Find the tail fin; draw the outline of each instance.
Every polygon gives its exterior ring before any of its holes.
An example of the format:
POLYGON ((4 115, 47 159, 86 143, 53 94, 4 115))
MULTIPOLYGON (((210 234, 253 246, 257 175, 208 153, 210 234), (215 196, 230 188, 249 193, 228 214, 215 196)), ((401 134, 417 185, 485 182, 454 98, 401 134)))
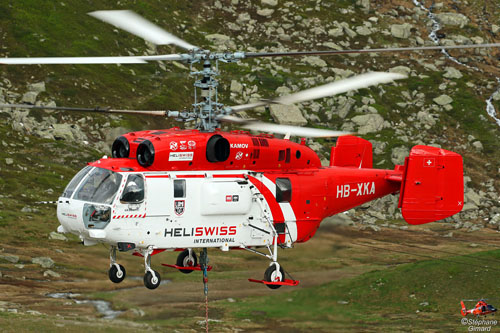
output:
POLYGON ((462 158, 459 154, 435 147, 417 145, 411 149, 410 156, 405 161, 403 179, 401 186, 399 202, 399 206, 402 210, 402 214, 405 220, 410 224, 422 224, 440 220, 460 212, 463 207, 464 192, 463 187, 463 169, 462 158))
POLYGON ((340 136, 337 141, 336 146, 331 148, 331 153, 330 166, 363 168, 372 168, 372 144, 368 141, 355 136, 345 135, 347 136, 340 136))
POLYGON ((461 307, 462 305, 461 312, 462 316, 466 316, 467 314, 467 310, 463 301, 461 301, 461 307))

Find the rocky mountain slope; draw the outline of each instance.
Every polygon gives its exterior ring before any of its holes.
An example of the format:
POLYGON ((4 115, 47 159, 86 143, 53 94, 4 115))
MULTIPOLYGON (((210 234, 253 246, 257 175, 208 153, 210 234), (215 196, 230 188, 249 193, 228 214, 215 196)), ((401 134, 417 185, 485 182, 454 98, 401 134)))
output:
MULTIPOLYGON (((408 74, 407 80, 290 107, 273 106, 268 110, 256 110, 245 115, 276 122, 355 131, 373 143, 375 167, 390 168, 402 161, 414 144, 434 145, 458 152, 464 156, 466 188, 466 204, 462 213, 450 219, 459 228, 497 227, 500 223, 500 121, 500 104, 498 59, 500 52, 496 48, 442 53, 438 51, 344 56, 260 59, 221 65, 221 94, 223 102, 230 104, 241 103, 300 90, 368 71, 389 71, 408 74)), ((89 56, 169 53, 176 50, 169 47, 157 47, 91 18, 85 13, 98 9, 131 9, 193 44, 217 50, 267 51, 340 49, 435 45, 431 37, 445 45, 500 41, 500 7, 495 1, 367 1, 322 0, 297 2, 278 0, 247 1, 235 0, 190 2, 182 1, 64 1, 44 4, 29 0, 0 3, 0 56, 89 56)), ((109 153, 109 145, 116 136, 126 131, 173 126, 173 122, 161 119, 80 113, 9 110, 0 110, 1 149, 0 154, 0 225, 11 229, 22 224, 27 232, 20 239, 32 240, 46 235, 57 226, 54 209, 34 205, 36 201, 55 200, 74 173, 87 162, 109 153), (32 220, 49 221, 43 229, 33 226, 32 220)), ((118 108, 182 109, 188 107, 192 97, 191 81, 186 66, 178 63, 155 63, 146 65, 2 66, 0 74, 0 102, 16 103, 20 102, 70 106, 112 106, 118 108)), ((402 217, 395 206, 398 197, 387 197, 340 217, 342 223, 364 223, 376 230, 379 223, 391 223, 402 217)), ((332 143, 327 140, 308 141, 327 164, 332 143)), ((7 242, 17 238, 7 233, 1 237, 7 242)))

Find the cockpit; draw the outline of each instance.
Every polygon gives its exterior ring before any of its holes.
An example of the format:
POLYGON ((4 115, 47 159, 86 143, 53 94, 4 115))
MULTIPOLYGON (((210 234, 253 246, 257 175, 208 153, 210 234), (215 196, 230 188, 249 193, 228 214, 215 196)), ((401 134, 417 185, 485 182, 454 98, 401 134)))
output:
POLYGON ((111 220, 112 214, 112 206, 121 205, 126 205, 130 211, 137 209, 140 204, 144 201, 145 191, 145 187, 143 175, 134 173, 126 174, 119 173, 103 168, 91 166, 87 166, 75 175, 75 177, 69 183, 61 196, 58 207, 58 214, 61 224, 71 230, 77 229, 77 221, 70 221, 71 218, 75 219, 81 215, 85 229, 104 229, 111 220), (118 201, 117 196, 121 191, 121 195, 118 201))

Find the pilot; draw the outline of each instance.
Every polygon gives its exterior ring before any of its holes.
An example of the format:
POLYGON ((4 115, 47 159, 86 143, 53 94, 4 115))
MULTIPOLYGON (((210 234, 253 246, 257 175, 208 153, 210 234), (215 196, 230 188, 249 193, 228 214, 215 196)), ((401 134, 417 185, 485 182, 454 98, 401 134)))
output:
POLYGON ((142 201, 144 195, 143 190, 134 180, 130 180, 127 184, 122 197, 122 201, 130 203, 134 203, 142 201))

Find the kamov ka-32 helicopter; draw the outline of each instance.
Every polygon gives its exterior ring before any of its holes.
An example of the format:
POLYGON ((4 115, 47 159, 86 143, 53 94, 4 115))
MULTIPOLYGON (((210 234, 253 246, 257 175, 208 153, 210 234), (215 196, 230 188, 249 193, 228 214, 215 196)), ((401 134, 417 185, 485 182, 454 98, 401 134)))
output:
POLYGON ((223 251, 242 249, 267 257, 270 261, 263 280, 249 280, 263 283, 273 289, 286 285, 295 285, 299 282, 285 277, 285 272, 278 262, 278 248, 291 248, 295 242, 306 242, 314 235, 323 219, 383 196, 399 192, 399 206, 406 221, 411 224, 421 224, 443 219, 459 212, 463 206, 463 169, 461 155, 443 149, 421 145, 413 147, 404 164, 389 170, 372 169, 372 146, 370 142, 345 132, 271 124, 235 117, 238 112, 275 103, 286 104, 298 103, 402 79, 403 75, 392 73, 368 73, 285 96, 242 105, 227 107, 217 101, 218 63, 237 62, 246 58, 430 50, 488 47, 496 47, 500 44, 379 49, 261 53, 235 52, 217 53, 194 46, 174 36, 131 11, 98 11, 89 14, 158 45, 172 44, 185 49, 187 53, 149 56, 50 58, 1 58, 0 64, 133 64, 155 61, 179 61, 191 65, 191 74, 199 78, 195 83, 195 100, 190 111, 149 111, 52 107, 25 105, 4 105, 0 107, 10 107, 145 114, 172 117, 180 121, 196 121, 196 129, 149 130, 125 134, 117 138, 112 145, 112 158, 103 158, 89 164, 72 179, 58 200, 57 215, 60 224, 58 232, 78 234, 85 245, 110 244, 110 280, 119 284, 126 276, 125 268, 116 262, 116 251, 133 251, 144 258, 145 272, 144 281, 146 288, 155 289, 161 282, 160 274, 151 267, 151 256, 166 250, 182 250, 174 267, 185 273, 207 269, 206 248, 218 248, 223 251), (338 137, 336 146, 331 148, 330 165, 324 168, 315 152, 306 146, 304 137, 338 137), (270 134, 253 134, 241 130, 226 132, 220 130, 221 122, 230 122, 254 131, 284 134, 285 139, 279 139, 270 134), (300 144, 289 141, 291 135, 301 137, 300 144), (195 250, 202 247, 200 266, 195 250), (202 64, 203 68, 197 71, 194 64, 202 64), (267 248, 268 254, 257 248, 267 248))

